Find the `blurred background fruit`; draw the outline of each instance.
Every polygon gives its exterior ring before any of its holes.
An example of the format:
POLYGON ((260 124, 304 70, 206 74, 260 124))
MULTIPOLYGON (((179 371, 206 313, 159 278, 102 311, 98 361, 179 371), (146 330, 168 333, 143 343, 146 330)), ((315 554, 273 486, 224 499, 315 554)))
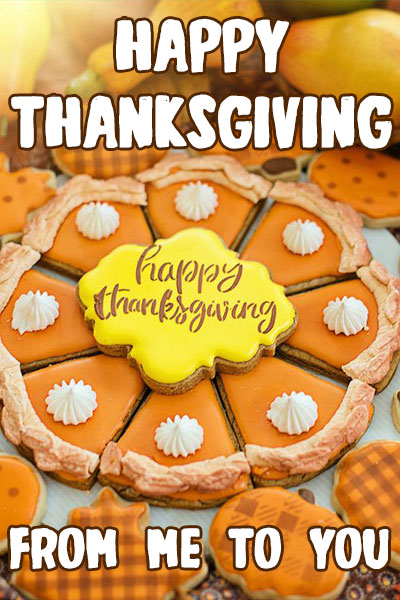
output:
POLYGON ((389 95, 395 102, 393 117, 396 125, 400 124, 400 38, 400 15, 389 10, 369 9, 343 15, 300 21, 293 23, 285 40, 280 56, 280 74, 293 86, 306 94, 331 94, 337 96, 353 93, 360 99, 366 94, 379 93, 389 95))
POLYGON ((373 7, 384 4, 383 0, 280 0, 281 9, 285 12, 287 16, 293 19, 303 19, 321 16, 336 15, 373 7))

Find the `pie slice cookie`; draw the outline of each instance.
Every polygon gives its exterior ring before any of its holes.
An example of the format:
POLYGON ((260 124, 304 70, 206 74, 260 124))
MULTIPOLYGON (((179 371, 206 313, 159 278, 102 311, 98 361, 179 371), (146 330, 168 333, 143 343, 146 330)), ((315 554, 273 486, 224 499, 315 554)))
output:
POLYGON ((190 389, 203 379, 213 377, 216 371, 240 373, 250 370, 258 361, 261 355, 273 355, 277 345, 288 338, 296 325, 296 314, 282 287, 271 281, 266 267, 258 263, 239 260, 235 252, 228 249, 214 232, 199 227, 184 230, 167 239, 162 239, 147 247, 132 244, 119 247, 102 260, 97 267, 84 275, 78 284, 78 297, 99 348, 106 353, 115 356, 126 356, 131 364, 138 369, 148 386, 162 394, 180 394, 190 389))
POLYGON ((12 240, 16 241, 21 238, 23 229, 28 218, 32 216, 34 211, 43 205, 55 195, 56 182, 54 172, 47 170, 41 170, 29 167, 12 172, 9 171, 9 162, 6 154, 0 153, 0 210, 1 214, 0 227, 0 244, 12 240))
POLYGON ((122 244, 130 243, 149 244, 153 239, 141 207, 146 204, 146 197, 143 185, 131 177, 119 177, 107 180, 97 180, 85 175, 81 175, 73 178, 57 190, 56 196, 39 210, 29 222, 24 231, 23 242, 42 254, 43 263, 76 277, 96 266, 100 259, 122 244))
POLYGON ((23 371, 31 370, 75 356, 91 355, 97 351, 95 342, 83 319, 76 297, 75 286, 31 268, 40 260, 40 255, 30 247, 15 244, 11 242, 4 246, 0 252, 0 338, 7 349, 21 364, 23 371))
POLYGON ((137 178, 146 184, 146 189, 148 202, 147 213, 156 237, 168 237, 184 229, 196 226, 210 229, 218 234, 229 247, 236 248, 263 204, 262 200, 266 198, 271 186, 269 182, 258 175, 250 173, 236 160, 232 156, 214 155, 190 157, 185 154, 169 154, 151 169, 138 173, 137 178))
POLYGON ((250 469, 244 454, 240 452, 234 435, 225 417, 213 386, 210 381, 203 381, 189 392, 167 398, 154 392, 147 398, 118 442, 109 442, 101 460, 99 480, 104 484, 111 485, 124 496, 130 499, 145 498, 156 505, 192 508, 202 508, 220 504, 233 495, 246 490, 250 484, 249 475, 250 469))
POLYGON ((388 526, 391 530, 391 558, 390 565, 396 569, 400 569, 400 505, 399 500, 400 478, 399 464, 400 458, 400 443, 393 441, 382 440, 372 442, 356 449, 343 458, 336 468, 332 500, 335 508, 342 517, 345 522, 361 529, 367 527, 379 528, 388 526))
POLYGON ((145 546, 145 530, 150 520, 150 513, 148 505, 144 503, 129 504, 118 498, 111 489, 107 488, 102 490, 92 506, 75 508, 69 513, 68 524, 83 529, 94 527, 104 529, 109 527, 118 528, 119 563, 117 568, 107 569, 101 559, 99 569, 90 571, 84 566, 69 572, 59 567, 50 571, 45 570, 34 572, 30 570, 28 560, 24 561, 21 570, 14 573, 11 582, 24 594, 37 600, 60 600, 60 589, 62 597, 77 600, 137 600, 166 600, 176 597, 176 593, 183 598, 187 591, 199 584, 207 574, 207 565, 204 559, 200 570, 167 569, 163 563, 160 570, 150 572, 147 568, 145 546))
POLYGON ((291 299, 299 315, 298 328, 280 349, 283 354, 290 357, 294 360, 340 380, 359 379, 375 387, 377 391, 383 390, 391 380, 399 360, 400 334, 400 280, 390 275, 381 264, 374 260, 368 266, 362 267, 357 271, 358 279, 341 282, 304 293, 292 296, 291 299))
POLYGON ((256 489, 240 495, 230 500, 219 510, 210 527, 209 540, 211 553, 215 561, 217 570, 227 580, 240 586, 250 598, 259 600, 308 599, 313 598, 323 600, 339 598, 348 578, 348 574, 339 569, 330 557, 327 570, 323 574, 314 569, 314 554, 307 536, 308 528, 317 526, 339 528, 344 525, 336 514, 325 508, 309 503, 297 494, 277 487, 266 489, 256 489), (234 568, 232 559, 233 541, 226 536, 227 527, 252 527, 256 530, 267 525, 279 528, 283 537, 284 553, 280 564, 274 569, 266 571, 258 568, 255 563, 252 550, 253 542, 249 541, 249 561, 245 569, 238 570, 234 568))
POLYGON ((19 457, 11 455, 0 453, 0 555, 6 552, 8 548, 7 532, 10 526, 28 525, 32 527, 40 524, 47 505, 46 487, 42 478, 30 463, 19 457))
POLYGON ((309 178, 319 185, 328 198, 350 204, 361 214, 365 225, 374 228, 400 226, 400 185, 399 181, 400 161, 382 152, 373 151, 359 147, 353 147, 322 152, 316 156, 309 167, 309 178))
POLYGON ((72 486, 84 489, 89 488, 93 483, 101 454, 108 442, 118 437, 144 391, 144 385, 140 378, 123 359, 115 359, 101 355, 67 361, 22 376, 18 362, 0 344, 0 397, 3 405, 1 423, 5 435, 22 453, 35 462, 39 469, 72 486))
POLYGON ((289 183, 277 182, 270 193, 275 202, 258 227, 241 253, 243 259, 260 261, 269 268, 273 280, 285 286, 287 293, 297 292, 345 278, 355 273, 358 268, 369 263, 371 256, 362 233, 362 221, 358 214, 348 205, 328 200, 316 186, 308 183, 289 183))
POLYGON ((250 464, 254 484, 264 486, 282 485, 286 487, 297 485, 312 478, 335 462, 344 453, 365 433, 373 414, 374 389, 363 382, 352 381, 347 390, 315 376, 297 367, 276 358, 270 357, 261 360, 254 370, 240 377, 224 374, 219 379, 219 388, 235 432, 250 464))

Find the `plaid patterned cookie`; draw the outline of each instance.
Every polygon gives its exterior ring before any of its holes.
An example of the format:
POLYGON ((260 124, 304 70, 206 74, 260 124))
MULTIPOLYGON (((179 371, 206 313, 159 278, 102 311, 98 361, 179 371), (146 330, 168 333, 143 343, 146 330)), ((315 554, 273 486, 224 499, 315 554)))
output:
POLYGON ((348 575, 342 571, 331 561, 323 576, 314 569, 314 555, 307 537, 307 530, 317 523, 324 527, 342 527, 342 521, 332 512, 324 508, 311 504, 296 494, 277 487, 248 491, 228 501, 219 511, 211 525, 209 537, 211 551, 218 571, 225 579, 239 585, 249 597, 258 599, 309 598, 337 598, 344 588, 348 575), (284 552, 281 563, 274 570, 264 571, 256 567, 250 546, 248 566, 243 570, 234 570, 232 557, 233 543, 226 535, 226 529, 231 526, 260 528, 267 525, 279 528, 283 536, 284 552))
POLYGON ((382 440, 373 442, 360 447, 346 455, 336 468, 333 495, 333 504, 345 522, 360 528, 371 527, 390 527, 392 532, 391 539, 392 555, 390 565, 398 569, 400 565, 400 482, 400 442, 382 440))
POLYGON ((200 571, 168 569, 163 566, 159 571, 147 571, 144 537, 144 531, 149 521, 149 509, 146 503, 128 504, 119 500, 113 491, 104 487, 92 506, 73 509, 69 516, 69 524, 82 527, 113 527, 118 529, 119 566, 114 569, 106 569, 103 563, 99 570, 88 571, 85 567, 72 571, 66 571, 59 567, 51 571, 32 572, 26 560, 21 570, 13 574, 12 582, 22 593, 41 600, 95 600, 162 600, 173 597, 174 590, 182 594, 198 584, 206 576, 207 570, 206 562, 200 571))

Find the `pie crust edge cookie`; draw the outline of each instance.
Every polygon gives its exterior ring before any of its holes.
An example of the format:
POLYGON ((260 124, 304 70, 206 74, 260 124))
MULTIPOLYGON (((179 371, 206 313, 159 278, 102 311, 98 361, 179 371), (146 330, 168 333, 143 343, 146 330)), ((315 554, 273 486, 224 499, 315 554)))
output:
POLYGON ((363 382, 356 380, 351 381, 344 395, 342 402, 332 418, 320 431, 307 439, 285 447, 270 448, 256 444, 246 444, 237 423, 221 378, 217 377, 217 384, 230 421, 251 468, 260 467, 266 470, 271 469, 289 473, 282 479, 272 479, 252 472, 252 478, 257 487, 273 487, 277 486, 288 487, 296 486, 313 478, 327 469, 335 463, 354 446, 365 433, 369 426, 374 412, 373 403, 375 392, 374 388, 363 382), (333 442, 333 447, 328 446, 333 442))
MULTIPOLYGON (((37 210, 25 227, 23 234, 22 243, 43 254, 49 251, 53 245, 58 232, 66 217, 75 209, 84 204, 92 202, 113 202, 135 206, 145 206, 147 202, 144 185, 132 177, 121 176, 106 180, 94 179, 88 175, 79 175, 72 178, 57 190, 55 197, 41 208, 37 210)), ((42 262, 50 266, 57 271, 71 275, 75 277, 82 275, 80 270, 70 265, 42 256, 42 262)))
POLYGON ((338 369, 302 350, 292 347, 288 344, 283 344, 279 349, 282 354, 289 357, 294 361, 325 375, 331 376, 338 380, 347 382, 353 379, 359 379, 373 386, 379 393, 390 383, 400 359, 400 279, 388 273, 385 267, 376 260, 372 260, 369 265, 357 269, 357 276, 374 295, 378 309, 378 331, 375 339, 370 346, 361 352, 355 359, 338 369))
POLYGON ((336 234, 342 248, 339 269, 341 277, 329 275, 286 287, 286 293, 290 294, 344 279, 356 272, 358 268, 368 264, 372 257, 365 239, 362 233, 362 219, 352 207, 346 204, 329 200, 318 186, 311 183, 278 181, 274 185, 269 195, 277 202, 299 207, 315 215, 325 222, 328 227, 336 234))

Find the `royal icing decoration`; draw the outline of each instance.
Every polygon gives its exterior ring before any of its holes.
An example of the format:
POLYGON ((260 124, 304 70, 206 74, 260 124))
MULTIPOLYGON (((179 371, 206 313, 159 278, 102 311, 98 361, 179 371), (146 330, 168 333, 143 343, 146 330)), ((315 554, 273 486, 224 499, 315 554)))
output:
POLYGON ((298 218, 298 220, 290 222, 285 228, 283 232, 283 241, 288 250, 296 254, 305 255, 312 254, 318 250, 322 246, 324 239, 324 235, 322 230, 317 223, 308 219, 304 221, 298 218))
POLYGON ((288 433, 290 435, 298 435, 302 433, 307 432, 313 427, 318 417, 318 406, 311 396, 301 392, 295 392, 293 391, 289 394, 285 393, 275 398, 267 412, 267 417, 280 432, 288 433))
POLYGON ((205 220, 214 213, 218 205, 217 195, 214 190, 210 185, 198 181, 195 183, 191 182, 183 187, 177 192, 175 200, 175 205, 177 212, 186 219, 194 221, 205 220))
POLYGON ((176 458, 180 456, 186 457, 200 449, 204 440, 204 432, 203 428, 195 418, 191 418, 186 415, 181 417, 177 414, 173 420, 169 417, 157 427, 154 438, 158 449, 163 451, 166 456, 172 455, 176 458))
POLYGON ((106 238, 113 234, 118 229, 120 222, 119 212, 112 206, 104 202, 92 202, 82 206, 78 212, 76 218, 76 225, 79 232, 85 237, 94 240, 98 240, 106 238))
POLYGON ((102 349, 125 346, 129 358, 137 364, 150 387, 156 382, 167 384, 177 384, 203 367, 211 370, 219 359, 233 363, 241 363, 238 368, 257 355, 260 346, 272 348, 290 334, 296 319, 294 308, 284 293, 283 287, 272 282, 266 267, 259 263, 240 260, 235 252, 228 250, 218 236, 210 230, 199 228, 184 230, 169 238, 156 241, 153 246, 126 245, 119 247, 103 259, 96 268, 84 275, 79 282, 80 303, 85 307, 85 319, 92 324, 95 339, 102 349))
POLYGON ((26 294, 23 294, 16 300, 12 316, 12 328, 19 331, 21 335, 27 332, 37 331, 46 329, 48 326, 53 325, 59 315, 59 304, 53 295, 37 290, 36 292, 30 291, 26 294))
POLYGON ((362 301, 353 297, 344 296, 342 299, 338 298, 330 301, 323 311, 323 320, 329 330, 333 331, 337 334, 343 333, 347 336, 356 334, 363 330, 368 330, 367 322, 368 320, 368 309, 362 301))
POLYGON ((92 417, 94 410, 97 408, 96 393, 89 384, 85 384, 82 379, 77 382, 72 378, 68 384, 63 380, 61 385, 57 384, 50 390, 46 399, 47 411, 54 416, 54 420, 58 422, 60 421, 65 425, 77 425, 85 422, 92 417))

